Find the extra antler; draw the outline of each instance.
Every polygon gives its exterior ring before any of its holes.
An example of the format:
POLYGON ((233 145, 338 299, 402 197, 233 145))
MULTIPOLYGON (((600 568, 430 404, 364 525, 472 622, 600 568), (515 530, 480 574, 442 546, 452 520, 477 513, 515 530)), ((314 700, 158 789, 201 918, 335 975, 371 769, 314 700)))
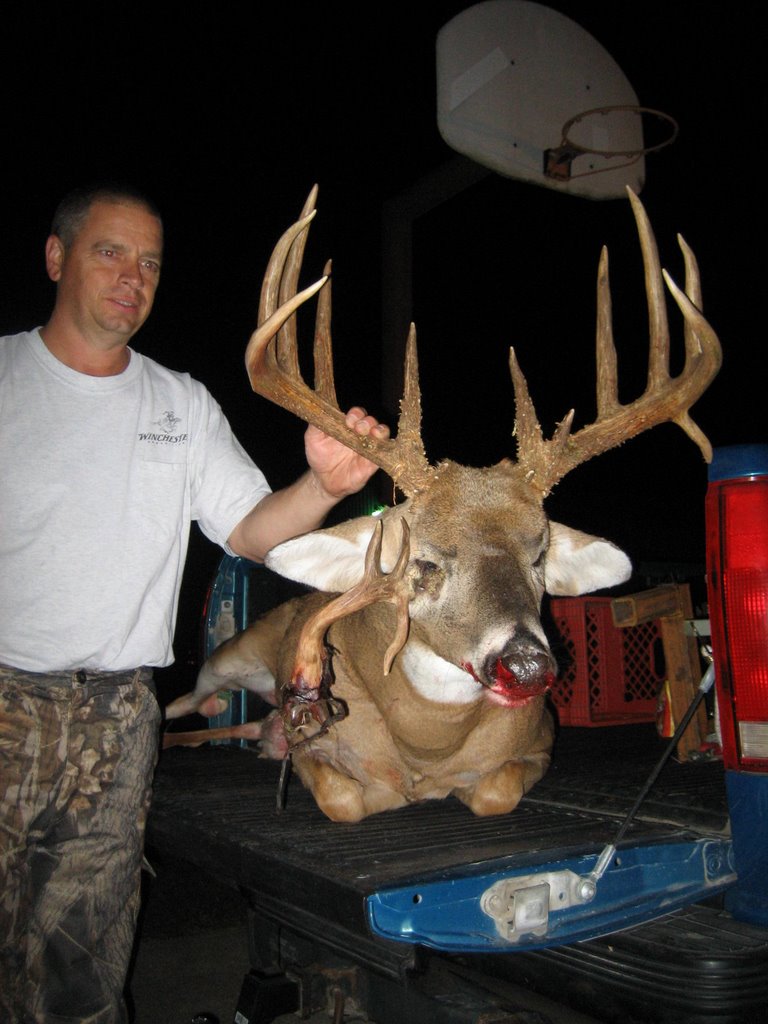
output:
POLYGON ((389 673, 393 660, 404 644, 408 636, 410 586, 406 573, 409 557, 409 525, 403 517, 400 522, 402 532, 400 548, 396 562, 390 573, 384 573, 381 566, 383 523, 379 519, 373 532, 366 552, 364 573, 357 584, 322 607, 305 622, 298 640, 292 684, 313 688, 319 687, 322 676, 322 665, 325 659, 323 641, 326 632, 333 623, 365 607, 381 601, 393 604, 397 612, 397 620, 393 639, 386 652, 383 669, 385 676, 389 673))
POLYGON ((410 330, 406 353, 404 390, 396 438, 384 440, 369 436, 358 436, 347 427, 335 394, 331 352, 331 303, 330 262, 326 265, 322 279, 297 294, 298 279, 309 227, 314 216, 317 191, 316 185, 310 193, 298 221, 288 229, 276 245, 269 263, 262 288, 257 327, 246 349, 246 365, 253 390, 322 430, 384 469, 407 496, 412 496, 428 487, 435 473, 426 458, 420 434, 421 406, 414 326, 410 330), (314 343, 315 387, 311 390, 302 379, 297 352, 296 309, 319 291, 314 343))
POLYGON ((515 392, 518 462, 542 495, 548 494, 557 482, 576 466, 662 422, 676 422, 700 448, 707 463, 713 458, 710 442, 689 416, 689 410, 713 380, 721 365, 721 348, 716 334, 701 313, 702 299, 699 272, 695 257, 682 238, 677 236, 685 261, 685 292, 661 269, 655 239, 644 208, 634 192, 628 190, 642 248, 649 315, 650 346, 648 380, 645 394, 627 406, 618 402, 617 358, 613 340, 607 249, 602 251, 598 274, 597 359, 597 420, 572 435, 573 410, 566 416, 550 440, 544 441, 524 377, 512 350, 510 354, 510 368, 515 392), (685 320, 685 367, 675 379, 669 375, 669 333, 662 275, 685 320))
POLYGON ((325 643, 325 635, 333 623, 363 608, 380 601, 394 604, 397 613, 393 639, 385 654, 383 670, 387 676, 396 655, 406 642, 409 629, 409 608, 410 586, 406 571, 409 559, 409 527, 404 517, 400 522, 402 531, 400 548, 396 562, 390 573, 384 573, 381 566, 383 522, 377 521, 366 552, 364 574, 357 584, 321 607, 304 623, 298 639, 291 680, 281 688, 280 698, 281 712, 289 745, 293 747, 315 736, 346 715, 344 707, 332 697, 329 651, 325 643))

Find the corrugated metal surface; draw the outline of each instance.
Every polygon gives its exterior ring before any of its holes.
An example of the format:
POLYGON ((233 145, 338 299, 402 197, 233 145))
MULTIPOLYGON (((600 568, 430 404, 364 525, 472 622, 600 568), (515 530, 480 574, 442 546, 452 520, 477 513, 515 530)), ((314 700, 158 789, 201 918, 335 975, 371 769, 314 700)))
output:
MULTIPOLYGON (((455 799, 430 802, 374 816, 354 825, 328 822, 296 777, 290 782, 286 809, 278 814, 276 800, 279 766, 241 748, 171 749, 161 759, 149 829, 150 842, 189 859, 238 884, 257 887, 284 899, 312 893, 326 902, 319 889, 326 883, 330 909, 338 899, 357 908, 360 897, 380 886, 459 869, 471 873, 489 860, 508 858, 510 863, 530 863, 576 850, 598 849, 612 837, 618 819, 627 811, 662 748, 644 726, 602 730, 596 744, 594 731, 585 740, 580 730, 565 730, 559 741, 552 769, 513 814, 479 819, 455 799)), ((629 838, 645 835, 655 841, 680 829, 718 832, 727 824, 722 771, 718 765, 672 765, 667 766, 629 838)))

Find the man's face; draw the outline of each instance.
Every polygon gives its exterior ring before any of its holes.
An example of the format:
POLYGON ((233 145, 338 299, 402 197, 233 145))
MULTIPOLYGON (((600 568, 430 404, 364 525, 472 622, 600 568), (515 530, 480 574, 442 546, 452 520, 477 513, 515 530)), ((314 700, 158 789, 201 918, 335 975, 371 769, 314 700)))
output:
POLYGON ((141 205, 130 202, 95 201, 92 205, 81 228, 70 245, 66 247, 56 235, 49 238, 46 250, 48 274, 58 284, 56 306, 85 336, 103 345, 124 344, 137 332, 150 313, 159 279, 162 250, 162 227, 158 219, 141 205))

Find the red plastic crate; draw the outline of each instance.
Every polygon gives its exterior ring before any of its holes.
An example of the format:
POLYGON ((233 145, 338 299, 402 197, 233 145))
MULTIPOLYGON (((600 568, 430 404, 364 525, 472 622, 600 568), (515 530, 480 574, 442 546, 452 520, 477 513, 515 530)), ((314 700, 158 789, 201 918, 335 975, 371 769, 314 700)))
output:
POLYGON ((658 620, 633 627, 618 628, 613 625, 610 598, 553 598, 550 603, 551 614, 560 637, 552 646, 561 670, 551 692, 561 725, 596 726, 654 721, 656 715, 658 696, 665 678, 661 633, 658 620))

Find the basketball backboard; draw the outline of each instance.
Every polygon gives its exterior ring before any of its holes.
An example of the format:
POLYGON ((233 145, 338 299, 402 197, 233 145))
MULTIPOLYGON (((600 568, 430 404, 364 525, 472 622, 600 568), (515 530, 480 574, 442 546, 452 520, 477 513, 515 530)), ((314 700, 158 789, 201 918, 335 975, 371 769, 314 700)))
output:
POLYGON ((645 111, 619 65, 590 34, 565 15, 529 0, 489 0, 466 9, 441 28, 437 38, 438 129, 448 146, 501 174, 551 188, 597 199, 624 197, 627 184, 639 193, 645 177, 643 116, 655 116, 668 122, 667 144, 677 131, 673 120, 659 111, 645 111))

